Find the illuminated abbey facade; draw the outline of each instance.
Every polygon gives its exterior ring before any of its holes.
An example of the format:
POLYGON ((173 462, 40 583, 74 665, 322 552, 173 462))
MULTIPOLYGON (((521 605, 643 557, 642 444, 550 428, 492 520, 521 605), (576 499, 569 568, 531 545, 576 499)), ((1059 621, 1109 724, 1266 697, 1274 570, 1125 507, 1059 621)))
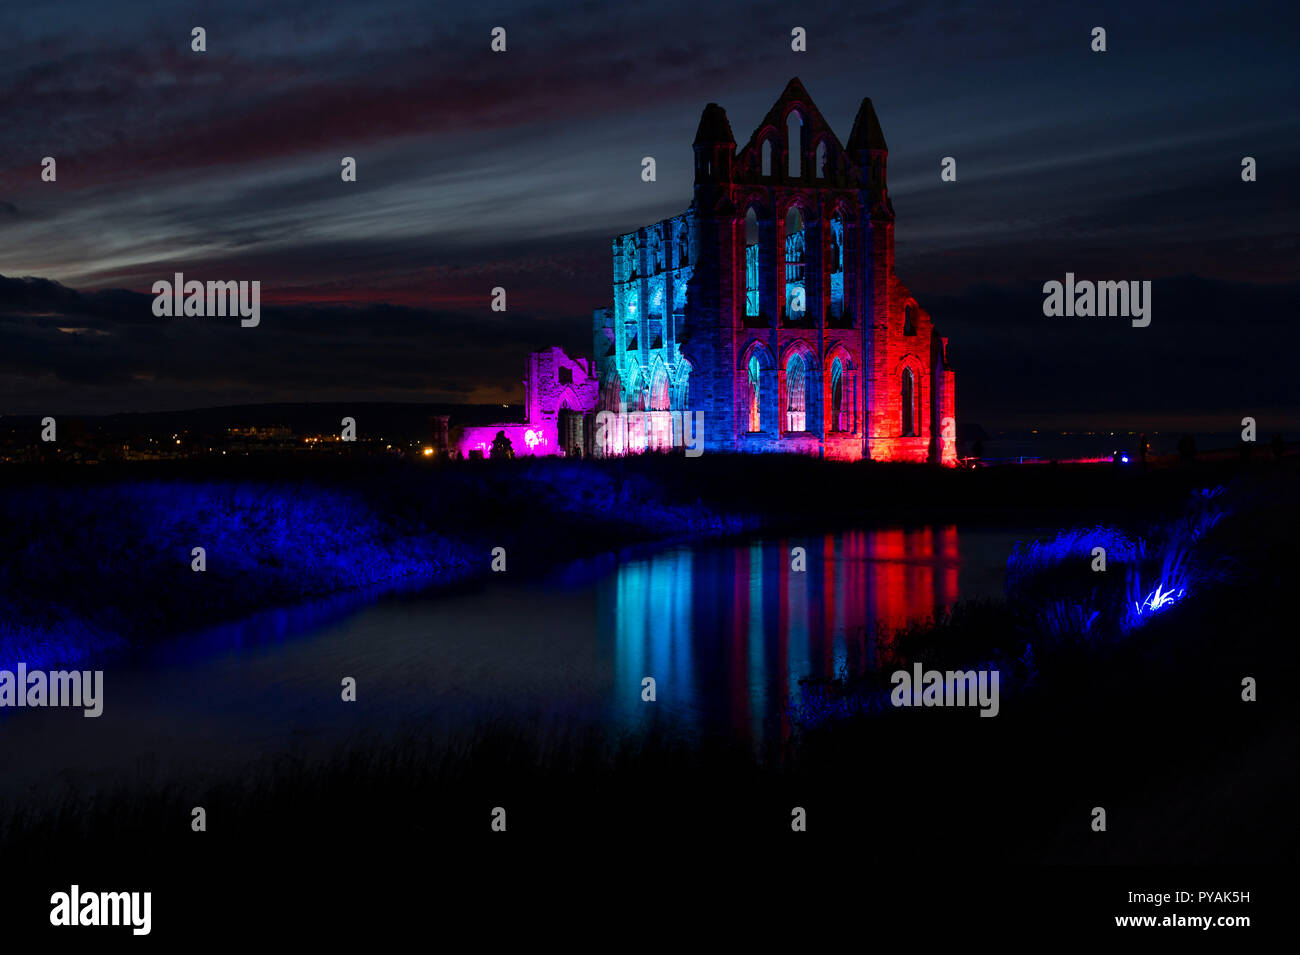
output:
POLYGON ((694 200, 686 211, 613 240, 613 306, 593 313, 594 360, 572 359, 556 348, 530 355, 526 385, 527 422, 468 429, 460 442, 461 453, 486 454, 500 432, 518 454, 614 455, 678 447, 713 452, 790 452, 844 459, 956 463, 954 376, 947 359, 947 343, 894 271, 894 210, 887 192, 886 143, 870 99, 863 99, 846 146, 840 142, 796 77, 739 151, 725 112, 717 103, 705 106, 696 135, 694 200))
POLYGON ((894 211, 887 192, 886 143, 870 99, 863 99, 846 145, 840 142, 796 77, 739 151, 723 107, 710 103, 703 111, 694 143, 695 171, 694 201, 685 212, 616 238, 613 244, 613 306, 594 313, 594 369, 600 388, 597 410, 624 414, 624 426, 594 430, 587 443, 594 454, 614 454, 682 445, 681 416, 702 413, 700 436, 706 452, 800 452, 829 458, 956 462, 954 375, 947 362, 946 341, 894 271, 894 211))

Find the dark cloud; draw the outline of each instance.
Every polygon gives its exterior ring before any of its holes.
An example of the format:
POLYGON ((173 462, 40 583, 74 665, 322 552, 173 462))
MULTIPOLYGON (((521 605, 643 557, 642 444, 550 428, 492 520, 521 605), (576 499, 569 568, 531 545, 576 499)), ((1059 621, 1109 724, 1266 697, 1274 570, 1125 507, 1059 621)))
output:
POLYGON ((1300 139, 1292 42, 1298 9, 1291 3, 1241 2, 1228 18, 1211 2, 1134 2, 1090 12, 1025 0, 975 6, 955 0, 792 7, 785 1, 435 5, 422 0, 231 2, 193 9, 158 0, 122 5, 72 0, 58 4, 7 6, 0 19, 0 273, 60 280, 0 283, 0 398, 7 407, 92 409, 371 394, 377 397, 516 397, 524 352, 550 343, 586 350, 591 309, 609 302, 611 237, 686 208, 692 196, 691 140, 703 104, 721 102, 742 143, 792 75, 799 74, 836 132, 845 139, 862 95, 872 95, 889 143, 899 273, 951 338, 963 409, 991 419, 1095 408, 1117 413, 1279 401, 1294 406, 1258 352, 1214 332, 1220 313, 1294 343, 1276 324, 1268 289, 1295 282, 1300 139), (1157 281, 1155 324, 1144 331, 1044 325, 1038 288, 1065 273, 1157 281), (153 318, 142 291, 178 270, 192 278, 261 280, 266 308, 262 328, 153 318), (1181 295, 1189 274, 1238 292, 1256 311, 1181 295), (1172 359, 1210 369, 1193 391, 1168 375, 1172 359), (485 308, 491 288, 507 287, 511 306, 504 317, 485 308), (1107 26, 1110 52, 1091 54, 1087 34, 1096 23, 1107 26), (1259 182, 1240 182, 1240 156, 1259 159, 1259 182), (939 182, 939 159, 957 157, 959 182, 939 182), (340 157, 358 158, 358 182, 339 182, 340 157), (790 52, 791 26, 808 29, 808 53, 790 52), (506 26, 509 52, 489 51, 489 30, 506 26), (192 26, 208 29, 208 53, 189 51, 192 26), (658 158, 658 182, 639 181, 642 156, 658 158), (59 159, 58 183, 39 180, 44 155, 59 159))
POLYGON ((156 318, 152 313, 153 296, 120 290, 83 294, 47 280, 0 278, 0 336, 7 344, 0 356, 0 409, 4 414, 102 411, 87 396, 113 396, 132 410, 170 410, 188 405, 216 403, 232 393, 247 401, 351 399, 500 401, 518 397, 526 352, 548 344, 561 344, 576 353, 589 349, 590 318, 544 319, 516 310, 493 314, 486 306, 473 313, 386 305, 263 307, 260 326, 246 329, 232 318, 156 318))
POLYGON ((998 426, 1044 427, 1102 421, 1150 428, 1186 420, 1218 421, 1217 430, 1230 430, 1243 416, 1270 417, 1271 427, 1300 430, 1300 389, 1279 358, 1300 350, 1300 330, 1292 318, 1300 308, 1300 283, 1272 286, 1220 282, 1192 276, 1157 280, 1152 285, 1152 322, 1147 328, 1135 328, 1124 318, 1044 317, 1042 284, 1011 288, 979 287, 954 296, 933 297, 928 306, 950 341, 949 356, 958 371, 958 401, 964 417, 998 426))
MULTIPOLYGON (((0 411, 7 414, 90 413, 100 410, 171 410, 213 404, 311 400, 518 401, 525 354, 558 343, 574 355, 590 354, 590 315, 543 317, 523 311, 456 311, 387 305, 265 307, 260 327, 243 330, 236 319, 153 317, 152 296, 118 290, 83 294, 46 280, 0 278, 0 334, 7 345, 0 357, 0 411)), ((933 296, 928 305, 950 343, 962 417, 992 427, 1051 427, 1091 420, 1126 426, 1174 428, 1184 421, 1215 421, 1224 429, 1247 414, 1289 430, 1300 428, 1300 393, 1283 362, 1300 351, 1300 284, 1266 287, 1183 276, 1153 283, 1151 326, 1137 329, 1123 318, 1050 318, 1043 316, 1041 284, 1016 287, 976 287, 954 296, 933 296)))

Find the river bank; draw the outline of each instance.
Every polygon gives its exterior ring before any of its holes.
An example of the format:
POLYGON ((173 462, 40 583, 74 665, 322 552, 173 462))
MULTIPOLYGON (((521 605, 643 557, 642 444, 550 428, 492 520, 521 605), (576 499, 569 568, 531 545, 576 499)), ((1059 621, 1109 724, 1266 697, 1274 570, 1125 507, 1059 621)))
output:
POLYGON ((1068 525, 1095 518, 1124 524, 1171 512, 1192 489, 1245 471, 1268 471, 1266 462, 1221 462, 1143 472, 1102 466, 947 471, 920 466, 836 463, 780 456, 679 458, 648 456, 617 461, 524 460, 445 463, 434 468, 403 461, 364 460, 313 461, 266 459, 126 465, 101 468, 13 468, 0 475, 0 660, 50 666, 70 664, 208 624, 353 589, 450 584, 493 572, 494 559, 511 574, 540 575, 573 560, 655 544, 716 539, 757 531, 779 532, 958 520, 992 525, 1043 520, 1068 525))

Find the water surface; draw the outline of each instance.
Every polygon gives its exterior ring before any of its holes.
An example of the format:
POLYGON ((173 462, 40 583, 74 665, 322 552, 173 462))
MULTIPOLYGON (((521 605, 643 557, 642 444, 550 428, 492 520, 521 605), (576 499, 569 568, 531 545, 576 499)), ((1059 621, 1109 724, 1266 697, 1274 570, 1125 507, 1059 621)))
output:
POLYGON ((1006 555, 1027 533, 928 526, 847 531, 806 538, 765 538, 746 543, 679 547, 620 561, 610 557, 565 568, 546 580, 518 581, 499 574, 463 592, 388 597, 368 602, 358 595, 277 611, 172 640, 104 666, 104 716, 90 720, 71 710, 9 710, 0 715, 0 762, 5 790, 28 787, 35 798, 60 781, 78 785, 201 770, 219 773, 266 755, 323 752, 359 733, 387 733, 411 723, 456 734, 494 720, 526 726, 595 724, 635 732, 653 715, 669 718, 686 732, 719 732, 754 743, 787 731, 787 702, 803 677, 824 677, 877 665, 875 631, 922 621, 960 599, 1001 596, 1006 555), (343 677, 357 680, 357 703, 340 700, 343 677), (641 701, 644 678, 656 680, 656 703, 641 701), (796 546, 805 550, 804 571, 791 554, 796 546))

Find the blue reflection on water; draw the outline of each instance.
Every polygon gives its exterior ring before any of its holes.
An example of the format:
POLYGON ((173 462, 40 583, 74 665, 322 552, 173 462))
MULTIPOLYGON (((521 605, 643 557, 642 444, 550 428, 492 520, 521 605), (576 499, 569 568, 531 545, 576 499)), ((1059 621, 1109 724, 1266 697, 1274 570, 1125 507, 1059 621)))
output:
MULTIPOLYGON (((596 584, 597 631, 613 635, 615 686, 612 715, 621 724, 639 726, 655 714, 639 693, 646 676, 656 680, 656 705, 690 730, 721 730, 749 740, 787 731, 786 707, 804 677, 832 677, 845 670, 859 671, 879 662, 875 634, 921 622, 950 607, 958 597, 961 562, 956 527, 847 531, 818 538, 769 540, 740 547, 677 549, 630 561, 596 584), (791 550, 802 547, 807 555, 796 566, 791 550)), ((988 574, 988 586, 976 595, 993 596, 1000 585, 988 574)), ((993 548, 990 561, 1002 560, 1005 549, 993 548)))
POLYGON ((756 744, 788 732, 786 706, 800 679, 884 665, 873 632, 921 620, 961 598, 999 595, 1007 556, 1017 535, 1009 531, 958 532, 953 526, 840 532, 822 536, 679 548, 622 559, 606 558, 571 567, 549 581, 520 582, 496 577, 449 592, 384 596, 356 592, 294 608, 270 611, 161 644, 128 658, 105 660, 105 717, 97 721, 29 711, 10 713, 0 740, 0 764, 22 765, 28 781, 67 769, 126 771, 144 756, 161 766, 207 770, 220 756, 227 765, 309 747, 321 752, 359 732, 386 733, 413 721, 424 727, 471 735, 488 720, 522 727, 601 725, 636 731, 654 715, 691 734, 709 732, 756 744), (341 704, 338 691, 343 675, 357 678, 358 703, 341 704), (642 679, 656 679, 657 702, 642 703, 642 679), (806 549, 806 570, 791 569, 791 547, 806 549))

